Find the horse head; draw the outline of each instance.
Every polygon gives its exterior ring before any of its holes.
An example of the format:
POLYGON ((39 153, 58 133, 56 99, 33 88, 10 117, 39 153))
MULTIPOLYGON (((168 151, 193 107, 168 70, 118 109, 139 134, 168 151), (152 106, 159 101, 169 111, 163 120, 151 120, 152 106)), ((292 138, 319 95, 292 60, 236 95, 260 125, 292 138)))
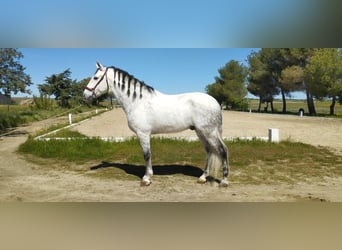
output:
POLYGON ((83 97, 85 102, 90 103, 95 99, 107 93, 109 89, 108 77, 107 74, 108 68, 103 66, 98 62, 96 64, 97 69, 95 73, 85 88, 83 93, 83 97))

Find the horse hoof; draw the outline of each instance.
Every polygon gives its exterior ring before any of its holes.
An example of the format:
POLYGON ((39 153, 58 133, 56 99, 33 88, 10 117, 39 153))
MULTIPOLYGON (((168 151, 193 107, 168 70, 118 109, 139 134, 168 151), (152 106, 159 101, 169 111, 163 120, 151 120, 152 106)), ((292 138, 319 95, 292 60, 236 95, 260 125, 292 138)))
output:
POLYGON ((197 183, 201 184, 205 184, 207 181, 205 177, 203 177, 205 178, 199 177, 197 181, 197 183))
POLYGON ((141 186, 150 186, 152 182, 148 180, 142 180, 141 182, 141 186))
POLYGON ((228 187, 228 181, 226 180, 222 180, 220 183, 219 187, 226 187, 224 188, 228 187))

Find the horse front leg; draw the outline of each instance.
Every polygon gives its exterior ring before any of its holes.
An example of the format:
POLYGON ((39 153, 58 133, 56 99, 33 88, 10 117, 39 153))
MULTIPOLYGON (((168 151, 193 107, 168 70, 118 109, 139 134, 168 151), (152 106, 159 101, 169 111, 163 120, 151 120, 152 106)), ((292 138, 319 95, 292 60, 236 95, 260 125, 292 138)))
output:
POLYGON ((153 175, 153 171, 151 161, 150 139, 150 135, 148 134, 137 133, 138 139, 139 137, 140 144, 142 148, 143 156, 145 161, 146 171, 145 169, 145 174, 142 179, 141 184, 143 186, 148 186, 152 183, 151 179, 153 175))

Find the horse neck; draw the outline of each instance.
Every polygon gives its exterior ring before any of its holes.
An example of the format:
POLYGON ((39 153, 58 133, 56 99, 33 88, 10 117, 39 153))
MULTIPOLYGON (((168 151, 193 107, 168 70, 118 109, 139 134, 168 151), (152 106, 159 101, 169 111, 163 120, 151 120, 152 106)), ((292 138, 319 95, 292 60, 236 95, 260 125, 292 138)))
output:
POLYGON ((125 111, 130 107, 130 103, 128 99, 126 94, 121 89, 122 83, 121 81, 119 85, 117 81, 118 81, 117 73, 114 68, 111 68, 108 73, 109 74, 108 79, 110 80, 110 84, 109 84, 111 92, 115 97, 118 103, 122 106, 125 111))
POLYGON ((127 73, 119 69, 111 68, 109 75, 109 79, 110 77, 112 83, 111 86, 112 92, 116 98, 118 102, 123 108, 126 113, 131 109, 133 109, 135 105, 139 103, 143 100, 143 96, 155 91, 150 87, 145 85, 135 78, 127 73))

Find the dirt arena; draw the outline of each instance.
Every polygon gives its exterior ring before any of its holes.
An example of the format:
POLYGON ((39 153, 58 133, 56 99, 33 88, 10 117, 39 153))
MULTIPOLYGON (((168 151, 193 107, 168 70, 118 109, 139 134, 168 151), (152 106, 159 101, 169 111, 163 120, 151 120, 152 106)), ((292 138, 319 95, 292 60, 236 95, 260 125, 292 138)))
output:
MULTIPOLYGON (((0 201, 304 201, 311 200, 342 201, 342 177, 326 179, 323 183, 299 183, 292 185, 241 185, 233 182, 228 188, 219 188, 208 184, 202 185, 196 183, 197 179, 178 175, 162 176, 154 176, 152 185, 148 187, 141 187, 139 181, 107 179, 103 180, 68 170, 69 166, 60 166, 58 162, 51 163, 59 166, 52 170, 28 161, 16 153, 17 147, 26 140, 28 134, 56 123, 56 119, 50 119, 18 128, 14 133, 0 138, 0 201)), ((280 132, 280 139, 296 141, 328 147, 337 153, 342 155, 342 119, 263 114, 223 111, 223 137, 267 137, 269 128, 278 128, 280 132)), ((125 115, 121 109, 114 109, 93 118, 73 128, 89 136, 114 137, 135 136, 128 128, 125 115)), ((165 135, 175 137, 194 137, 195 133, 189 130, 181 133, 165 135)), ((82 169, 89 170, 91 166, 76 166, 82 169)))
MULTIPOLYGON (((268 128, 279 128, 280 140, 286 140, 297 141, 318 146, 318 145, 328 147, 335 151, 342 153, 342 119, 323 118, 315 117, 302 117, 290 115, 277 115, 253 113, 247 113, 227 111, 223 111, 223 136, 228 138, 241 137, 268 137, 268 128)), ((113 137, 121 137, 134 136, 134 134, 128 127, 126 118, 122 109, 114 109, 75 127, 74 129, 88 136, 113 137)), ((157 135, 160 136, 183 137, 196 137, 195 131, 187 130, 180 133, 157 135)))

